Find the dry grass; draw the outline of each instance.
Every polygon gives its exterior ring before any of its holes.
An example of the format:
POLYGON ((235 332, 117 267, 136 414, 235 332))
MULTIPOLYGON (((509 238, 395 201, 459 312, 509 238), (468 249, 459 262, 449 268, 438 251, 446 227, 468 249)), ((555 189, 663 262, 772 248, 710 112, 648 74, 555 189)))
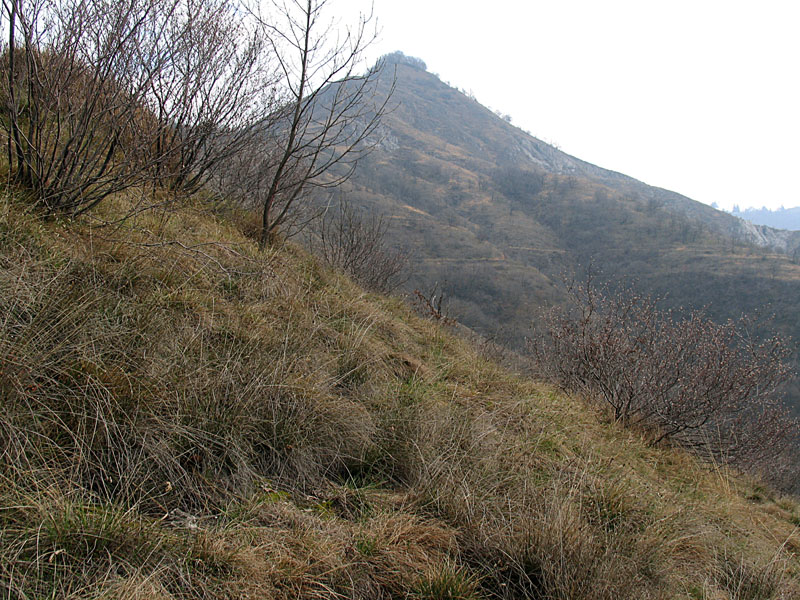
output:
MULTIPOLYGON (((6 196, 0 205, 0 593, 6 598, 418 598, 790 598, 799 594, 800 505, 730 471, 702 464, 682 452, 650 448, 633 434, 606 423, 582 403, 506 371, 451 334, 412 315, 399 300, 370 295, 289 244, 261 255, 233 221, 193 204, 140 215, 120 228, 39 222, 6 196)), ((125 201, 119 205, 96 217, 111 220, 125 201)))

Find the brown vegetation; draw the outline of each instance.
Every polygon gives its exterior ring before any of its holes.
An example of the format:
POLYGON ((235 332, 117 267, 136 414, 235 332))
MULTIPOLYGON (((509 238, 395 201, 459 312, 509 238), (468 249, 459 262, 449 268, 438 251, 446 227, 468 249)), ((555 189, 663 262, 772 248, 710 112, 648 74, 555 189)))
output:
POLYGON ((358 211, 342 196, 337 206, 327 206, 321 214, 308 225, 308 245, 314 253, 329 266, 346 273, 365 288, 377 292, 390 293, 406 280, 407 254, 389 248, 385 238, 389 226, 384 218, 374 213, 368 214, 358 211))
POLYGON ((649 432, 655 444, 663 441, 678 444, 712 460, 744 466, 779 477, 774 468, 779 458, 794 450, 800 438, 797 421, 789 417, 778 391, 791 374, 788 345, 780 338, 753 339, 751 322, 745 319, 718 324, 697 311, 682 316, 657 308, 658 300, 640 296, 630 290, 612 293, 596 288, 591 280, 567 286, 570 308, 552 310, 543 318, 541 333, 535 337, 530 346, 544 375, 563 389, 601 401, 612 411, 615 422, 649 432))
MULTIPOLYGON (((182 40, 189 64, 198 65, 192 52, 221 51, 212 34, 225 31, 226 3, 96 2, 84 16, 77 1, 3 4, 12 21, 8 63, 26 56, 22 71, 10 64, 5 117, 9 182, 0 198, 0 591, 7 598, 289 598, 416 599, 791 598, 800 594, 799 504, 723 466, 704 464, 681 450, 651 447, 637 433, 603 421, 582 402, 502 368, 441 328, 449 320, 438 292, 419 296, 430 319, 418 319, 398 299, 376 296, 292 244, 263 248, 277 177, 289 176, 288 202, 301 197, 303 179, 317 166, 347 162, 332 140, 357 140, 374 132, 370 125, 354 133, 345 117, 310 155, 289 152, 300 138, 317 133, 300 85, 283 105, 295 117, 275 120, 265 181, 270 180, 253 242, 252 214, 243 216, 242 196, 214 169, 236 163, 247 173, 252 163, 230 161, 235 131, 259 131, 236 123, 221 128, 189 111, 184 127, 166 128, 158 110, 131 100, 131 80, 148 87, 156 74, 138 61, 153 47, 136 36, 208 25, 182 40), (45 90, 34 78, 72 72, 41 61, 66 58, 81 76, 45 90), (159 212, 138 210, 145 193, 163 198, 159 212), (201 21, 181 20, 183 9, 211 9, 201 21), (70 15, 96 36, 76 39, 70 15), (30 6, 55 25, 41 32, 30 6), (15 32, 37 49, 20 50, 15 32), (199 188, 193 199, 174 195, 199 188), (52 45, 63 32, 68 46, 52 45), (285 169, 295 156, 299 170, 285 169)), ((324 2, 276 3, 291 25, 282 32, 306 69, 317 46, 299 41, 324 2), (298 9, 306 23, 289 18, 298 9)), ((354 219, 355 236, 348 252, 381 246, 381 221, 364 235, 354 219)), ((334 88, 332 106, 346 109, 364 80, 334 88)), ((348 52, 328 62, 323 51, 322 73, 351 73, 348 52)), ((234 58, 221 62, 221 80, 233 82, 234 58)), ((166 70, 169 85, 194 81, 166 70)), ((373 264, 368 283, 385 281, 373 264)), ((171 112, 170 95, 161 99, 161 112, 171 112)), ((514 186, 540 184, 524 176, 514 186)), ((214 84, 196 97, 209 100, 214 84)))
MULTIPOLYGON (((656 189, 618 173, 606 171, 565 154, 511 126, 474 101, 418 67, 397 60, 396 109, 382 120, 386 141, 362 162, 346 190, 353 202, 393 217, 387 241, 395 248, 413 248, 406 291, 428 290, 437 282, 446 281, 451 313, 463 324, 522 351, 531 332, 531 316, 544 307, 566 304, 558 285, 564 273, 582 275, 585 264, 599 266, 598 284, 635 288, 637 294, 662 298, 662 306, 678 312, 702 309, 718 324, 745 315, 775 315, 771 325, 785 338, 800 339, 798 312, 800 268, 789 255, 756 246, 742 238, 735 218, 665 190, 656 189)), ((800 383, 795 380, 789 394, 796 416, 800 415, 800 383)), ((786 237, 791 248, 798 243, 800 232, 786 237)), ((795 367, 800 366, 800 356, 795 351, 791 359, 795 367)), ((758 324, 760 316, 755 319, 756 335, 766 334, 758 324)))
MULTIPOLYGON (((396 300, 368 295, 291 245, 262 254, 226 220, 195 204, 157 214, 141 212, 114 234, 81 221, 66 229, 58 222, 42 223, 7 196, 0 208, 1 366, 0 465, 0 588, 7 597, 258 598, 614 598, 791 597, 798 593, 798 504, 723 468, 708 467, 677 450, 651 448, 627 430, 603 423, 581 403, 505 371, 429 321, 416 318, 396 300)), ((129 208, 120 197, 98 216, 109 221, 129 208)))
POLYGON ((173 0, 129 0, 125 2, 85 2, 78 0, 10 0, 3 5, 11 26, 3 60, 9 67, 3 83, 3 127, 8 135, 8 166, 15 181, 32 191, 34 201, 49 212, 78 216, 119 191, 129 190, 152 179, 177 191, 196 191, 205 183, 219 160, 240 150, 245 140, 252 139, 255 127, 267 128, 266 122, 275 106, 273 73, 261 48, 264 41, 250 32, 228 0, 184 3, 173 0))
POLYGON ((381 65, 361 73, 363 52, 372 40, 368 32, 371 17, 361 17, 356 26, 339 38, 319 25, 326 16, 326 0, 275 3, 265 16, 229 0, 127 0, 123 2, 68 0, 7 0, 2 7, 9 24, 9 38, 2 57, 8 76, 2 80, 2 128, 7 135, 7 163, 13 181, 31 192, 33 202, 52 214, 79 216, 118 192, 170 190, 172 195, 214 191, 224 199, 263 211, 260 239, 262 248, 273 238, 309 186, 333 187, 346 180, 380 120, 392 91, 380 96, 373 87, 381 65), (346 172, 332 172, 332 167, 346 167, 346 172))

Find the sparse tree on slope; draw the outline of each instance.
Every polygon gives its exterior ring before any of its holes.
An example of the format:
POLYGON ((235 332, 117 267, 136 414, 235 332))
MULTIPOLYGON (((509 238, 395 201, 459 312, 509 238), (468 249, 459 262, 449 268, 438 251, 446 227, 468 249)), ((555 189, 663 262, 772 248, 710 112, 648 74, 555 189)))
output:
POLYGON ((392 88, 379 90, 380 63, 362 74, 360 70, 364 52, 375 38, 372 15, 362 15, 355 26, 342 31, 335 31, 332 23, 324 21, 327 0, 292 0, 288 2, 272 2, 268 14, 261 13, 260 20, 267 31, 269 41, 282 73, 281 87, 284 97, 281 123, 269 133, 272 151, 250 166, 251 177, 248 187, 261 209, 260 246, 265 247, 288 216, 293 206, 311 186, 324 187, 337 186, 349 178, 359 157, 370 148, 372 138, 387 107, 392 88))

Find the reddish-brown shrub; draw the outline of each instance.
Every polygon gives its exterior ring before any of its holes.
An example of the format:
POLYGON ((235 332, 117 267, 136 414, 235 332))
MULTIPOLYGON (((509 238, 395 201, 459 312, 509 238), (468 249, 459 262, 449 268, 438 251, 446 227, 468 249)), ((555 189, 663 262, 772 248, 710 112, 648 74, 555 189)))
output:
POLYGON ((764 466, 790 448, 797 435, 797 424, 784 409, 779 390, 791 374, 786 343, 780 337, 760 338, 751 334, 752 322, 746 318, 717 324, 698 310, 680 314, 657 308, 657 299, 645 297, 628 290, 612 294, 594 287, 591 282, 569 286, 570 309, 555 309, 545 316, 543 331, 529 344, 544 375, 568 391, 583 393, 608 405, 616 421, 648 431, 655 443, 667 440, 722 462, 764 466))

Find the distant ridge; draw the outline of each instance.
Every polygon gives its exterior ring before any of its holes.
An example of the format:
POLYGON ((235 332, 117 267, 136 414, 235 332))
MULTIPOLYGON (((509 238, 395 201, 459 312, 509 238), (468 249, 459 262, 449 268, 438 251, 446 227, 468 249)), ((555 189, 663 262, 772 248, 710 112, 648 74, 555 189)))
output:
POLYGON ((773 228, 794 231, 800 231, 800 207, 791 208, 787 209, 782 207, 776 210, 749 208, 741 212, 737 205, 732 212, 733 215, 755 224, 767 226, 773 228))

